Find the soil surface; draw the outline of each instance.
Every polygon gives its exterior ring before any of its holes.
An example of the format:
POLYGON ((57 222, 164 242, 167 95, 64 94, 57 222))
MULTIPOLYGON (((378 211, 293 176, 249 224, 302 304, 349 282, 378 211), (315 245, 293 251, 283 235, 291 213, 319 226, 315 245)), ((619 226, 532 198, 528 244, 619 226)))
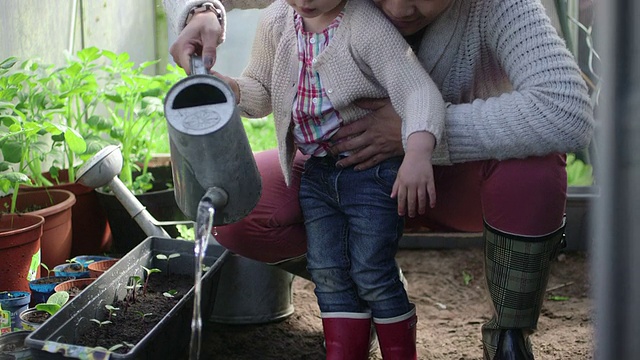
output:
MULTIPOLYGON (((418 314, 417 337, 417 348, 420 359, 442 359, 461 360, 482 359, 482 350, 480 329, 482 324, 489 319, 491 311, 483 278, 483 252, 478 248, 447 250, 401 250, 397 258, 409 283, 409 297, 416 304, 418 314)), ((322 328, 312 282, 296 277, 293 283, 294 314, 286 319, 277 323, 254 325, 226 325, 205 323, 201 359, 247 360, 264 359, 283 359, 316 360, 324 359, 322 328)), ((544 304, 538 326, 538 331, 532 335, 536 360, 565 359, 593 359, 592 301, 590 297, 588 257, 581 253, 566 253, 559 256, 553 263, 548 289, 548 297, 544 304)), ((377 349, 369 359, 382 359, 377 349)))
POLYGON ((142 339, 176 304, 190 289, 193 285, 192 277, 185 275, 155 273, 150 276, 146 287, 140 286, 137 291, 135 298, 129 296, 125 299, 119 299, 113 306, 118 309, 111 312, 116 315, 109 316, 109 310, 105 309, 103 314, 98 319, 102 324, 95 322, 80 338, 77 344, 92 347, 98 346, 108 349, 119 344, 125 345, 113 351, 119 353, 126 353, 130 350, 128 344, 134 345, 142 339), (175 296, 166 296, 165 292, 171 292, 175 296), (112 323, 104 323, 108 320, 112 323))

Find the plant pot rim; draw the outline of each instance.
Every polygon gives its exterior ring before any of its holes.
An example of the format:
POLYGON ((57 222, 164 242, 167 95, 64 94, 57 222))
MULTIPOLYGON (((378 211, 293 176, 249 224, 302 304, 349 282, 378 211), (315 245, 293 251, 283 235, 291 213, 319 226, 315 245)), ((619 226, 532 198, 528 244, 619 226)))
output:
POLYGON ((24 232, 43 226, 45 221, 44 217, 40 215, 32 213, 23 213, 19 214, 15 213, 6 213, 0 215, 0 224, 2 224, 6 221, 10 222, 10 224, 14 224, 16 219, 23 220, 19 222, 28 222, 28 224, 10 228, 12 229, 8 229, 0 228, 0 237, 5 236, 9 236, 13 235, 17 233, 24 232), (5 219, 10 218, 10 220, 5 219))
POLYGON ((25 196, 26 197, 32 196, 34 197, 42 193, 46 193, 54 195, 58 194, 64 198, 61 201, 45 207, 41 209, 27 212, 27 214, 31 214, 44 216, 49 214, 53 212, 58 212, 64 209, 69 208, 74 205, 76 201, 76 197, 71 191, 60 189, 48 189, 46 190, 42 190, 23 192, 18 194, 19 197, 25 196))

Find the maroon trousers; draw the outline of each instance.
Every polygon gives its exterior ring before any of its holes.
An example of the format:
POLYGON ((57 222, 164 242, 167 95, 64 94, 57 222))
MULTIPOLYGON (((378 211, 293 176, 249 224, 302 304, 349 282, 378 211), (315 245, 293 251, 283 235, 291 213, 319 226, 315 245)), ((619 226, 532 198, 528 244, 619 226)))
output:
MULTIPOLYGON (((503 232, 519 235, 538 236, 551 233, 561 226, 565 208, 567 184, 564 154, 553 154, 545 156, 520 159, 476 161, 448 166, 434 166, 437 197, 436 207, 415 218, 407 218, 406 229, 425 228, 436 231, 481 232, 483 228, 483 219, 494 228, 503 232)), ((305 157, 299 153, 296 158, 291 188, 286 186, 280 169, 277 150, 268 150, 254 155, 262 178, 262 196, 256 207, 247 217, 236 223, 217 227, 217 239, 223 246, 240 255, 260 261, 272 263, 299 256, 306 252, 306 239, 303 220, 298 201, 300 177, 305 157)))

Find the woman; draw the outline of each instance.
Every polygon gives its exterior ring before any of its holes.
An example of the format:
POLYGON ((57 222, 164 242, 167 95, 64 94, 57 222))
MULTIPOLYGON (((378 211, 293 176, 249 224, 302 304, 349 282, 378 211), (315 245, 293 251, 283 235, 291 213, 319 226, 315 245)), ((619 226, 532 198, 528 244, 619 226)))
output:
MULTIPOLYGON (((493 318, 482 326, 484 359, 533 359, 529 336, 536 327, 548 280, 550 262, 563 240, 566 188, 565 153, 581 150, 588 146, 593 132, 592 110, 586 87, 573 58, 551 24, 539 0, 375 0, 376 4, 405 37, 440 90, 446 103, 444 150, 434 156, 434 173, 438 204, 424 214, 406 220, 408 228, 419 226, 441 231, 485 231, 485 274, 494 310, 493 318)), ((302 159, 298 155, 295 176, 289 189, 280 174, 276 150, 255 155, 263 180, 263 197, 250 216, 235 224, 218 229, 218 241, 238 254, 280 266, 298 274, 303 270, 306 247, 304 226, 297 199, 302 159)), ((373 110, 368 116, 344 127, 335 135, 334 140, 343 139, 331 151, 338 153, 351 150, 352 155, 337 162, 338 166, 356 165, 356 169, 365 169, 384 159, 402 154, 400 120, 387 101, 362 101, 362 107, 373 110)), ((209 66, 215 62, 215 49, 224 34, 224 13, 197 7, 202 1, 165 0, 168 16, 180 35, 170 49, 174 60, 188 71, 188 57, 193 52, 201 53, 209 66)), ((229 9, 243 4, 236 0, 224 4, 229 9)), ((223 8, 218 1, 210 7, 223 8)))

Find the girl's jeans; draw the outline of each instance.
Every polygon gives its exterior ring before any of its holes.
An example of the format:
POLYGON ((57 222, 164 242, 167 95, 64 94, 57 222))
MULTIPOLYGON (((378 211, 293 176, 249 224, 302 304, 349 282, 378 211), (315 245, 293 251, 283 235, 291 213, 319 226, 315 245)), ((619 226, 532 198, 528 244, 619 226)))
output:
POLYGON ((299 197, 307 235, 307 251, 308 269, 316 286, 315 291, 321 312, 371 312, 374 318, 390 318, 404 314, 411 310, 406 292, 399 278, 395 257, 403 229, 403 219, 397 215, 397 200, 389 198, 402 158, 392 158, 366 171, 355 171, 351 168, 342 169, 336 168, 334 157, 310 157, 305 164, 305 169, 301 181, 299 197))

